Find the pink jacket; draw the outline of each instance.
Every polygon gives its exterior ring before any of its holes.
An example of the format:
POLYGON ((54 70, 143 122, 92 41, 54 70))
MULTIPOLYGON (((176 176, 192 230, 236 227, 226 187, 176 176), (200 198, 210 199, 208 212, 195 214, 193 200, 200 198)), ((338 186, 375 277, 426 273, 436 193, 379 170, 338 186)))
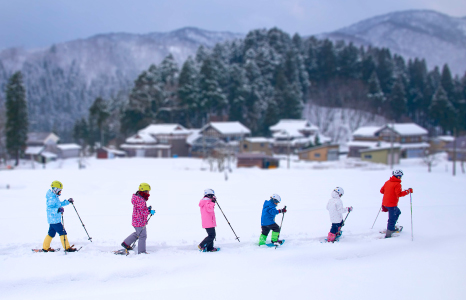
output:
POLYGON ((149 215, 149 211, 144 198, 138 195, 134 194, 133 195, 131 201, 133 205, 132 224, 133 227, 144 227, 147 223, 147 216, 149 215))
POLYGON ((216 204, 212 202, 210 198, 206 197, 204 197, 204 198, 200 200, 199 205, 201 214, 202 222, 202 227, 205 228, 209 228, 216 227, 216 221, 214 209, 216 204))

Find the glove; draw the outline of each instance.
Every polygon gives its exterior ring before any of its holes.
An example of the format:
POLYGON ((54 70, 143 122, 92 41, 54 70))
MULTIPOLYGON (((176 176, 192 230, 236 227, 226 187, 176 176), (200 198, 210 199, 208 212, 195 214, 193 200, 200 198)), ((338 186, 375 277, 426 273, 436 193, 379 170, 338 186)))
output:
POLYGON ((151 217, 152 216, 155 214, 155 210, 150 210, 151 217))
POLYGON ((72 205, 74 202, 73 198, 69 198, 68 200, 72 205))
POLYGON ((63 213, 64 212, 64 208, 62 207, 60 207, 57 212, 59 213, 63 213))
POLYGON ((408 193, 413 193, 413 189, 412 188, 408 188, 408 190, 406 190, 410 192, 408 193))
POLYGON ((287 212, 286 208, 282 208, 284 209, 279 209, 278 211, 279 215, 281 213, 286 213, 287 212))
POLYGON ((348 212, 350 212, 354 209, 353 208, 352 206, 348 207, 347 206, 348 212))
POLYGON ((388 209, 384 206, 382 204, 382 211, 384 212, 388 212, 388 209))
POLYGON ((216 197, 215 196, 211 198, 211 201, 214 203, 216 203, 216 197))

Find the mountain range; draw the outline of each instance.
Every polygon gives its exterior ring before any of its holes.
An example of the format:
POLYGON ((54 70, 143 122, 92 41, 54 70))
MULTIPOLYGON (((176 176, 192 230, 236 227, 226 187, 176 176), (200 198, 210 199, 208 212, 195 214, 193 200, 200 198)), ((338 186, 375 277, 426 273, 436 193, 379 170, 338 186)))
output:
MULTIPOLYGON (((134 34, 124 33, 101 34, 85 39, 76 40, 53 45, 45 49, 32 50, 13 48, 0 51, 0 103, 4 97, 3 91, 9 77, 16 71, 21 70, 24 74, 27 91, 31 131, 52 130, 59 132, 70 132, 75 120, 86 115, 88 109, 96 97, 113 98, 121 90, 128 91, 138 75, 152 64, 158 64, 171 52, 180 67, 189 55, 194 56, 199 46, 213 47, 216 43, 243 38, 245 34, 226 32, 214 32, 191 27, 181 29, 165 33, 134 34), (54 117, 43 117, 50 115, 54 117)), ((316 37, 337 40, 344 40, 358 45, 384 47, 407 58, 425 58, 430 68, 448 63, 454 74, 463 75, 466 69, 466 18, 453 17, 433 11, 420 10, 396 12, 371 18, 333 32, 320 34, 316 37)))

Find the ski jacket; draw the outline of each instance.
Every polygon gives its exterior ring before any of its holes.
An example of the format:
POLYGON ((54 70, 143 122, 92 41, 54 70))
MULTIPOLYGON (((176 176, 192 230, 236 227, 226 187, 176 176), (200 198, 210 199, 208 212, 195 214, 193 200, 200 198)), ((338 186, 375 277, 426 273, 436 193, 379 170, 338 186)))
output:
POLYGON ((47 220, 49 224, 54 224, 61 223, 61 213, 57 212, 60 207, 68 205, 70 202, 67 200, 61 201, 59 200, 59 196, 52 191, 53 190, 48 190, 46 194, 47 217, 47 220))
POLYGON ((380 193, 384 194, 382 205, 386 207, 393 207, 397 206, 399 201, 399 197, 403 197, 407 195, 409 193, 406 191, 402 191, 401 180, 402 179, 399 179, 394 176, 392 176, 389 180, 385 182, 384 186, 381 188, 380 193))
POLYGON ((330 219, 332 223, 341 223, 343 220, 343 214, 349 211, 348 210, 348 209, 344 207, 341 199, 337 192, 333 191, 332 192, 331 196, 332 198, 328 201, 327 208, 328 212, 329 210, 330 219))
POLYGON ((275 223, 275 216, 279 213, 277 209, 276 210, 276 205, 270 200, 266 200, 264 203, 262 212, 261 221, 261 226, 266 226, 271 225, 275 223))
POLYGON ((199 204, 201 215, 202 223, 202 227, 205 228, 209 228, 216 227, 216 221, 214 209, 215 207, 215 203, 211 201, 211 199, 207 197, 205 197, 200 200, 199 204))
POLYGON ((136 194, 132 195, 131 203, 133 204, 132 225, 134 227, 142 227, 146 226, 147 222, 147 216, 149 215, 149 211, 144 198, 143 197, 136 194))

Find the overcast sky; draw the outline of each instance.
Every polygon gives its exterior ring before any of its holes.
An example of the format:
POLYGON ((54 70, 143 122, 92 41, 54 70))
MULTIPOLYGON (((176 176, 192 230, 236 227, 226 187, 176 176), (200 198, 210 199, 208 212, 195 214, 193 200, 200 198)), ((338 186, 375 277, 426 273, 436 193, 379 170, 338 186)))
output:
POLYGON ((453 16, 461 17, 466 16, 466 0, 295 0, 120 0, 0 0, 0 49, 17 46, 28 48, 44 47, 56 43, 82 38, 86 38, 99 33, 120 32, 137 33, 164 32, 188 26, 192 26, 215 31, 227 31, 245 33, 252 29, 278 27, 292 34, 296 32, 303 35, 332 31, 370 17, 394 11, 413 9, 432 9, 453 16))

